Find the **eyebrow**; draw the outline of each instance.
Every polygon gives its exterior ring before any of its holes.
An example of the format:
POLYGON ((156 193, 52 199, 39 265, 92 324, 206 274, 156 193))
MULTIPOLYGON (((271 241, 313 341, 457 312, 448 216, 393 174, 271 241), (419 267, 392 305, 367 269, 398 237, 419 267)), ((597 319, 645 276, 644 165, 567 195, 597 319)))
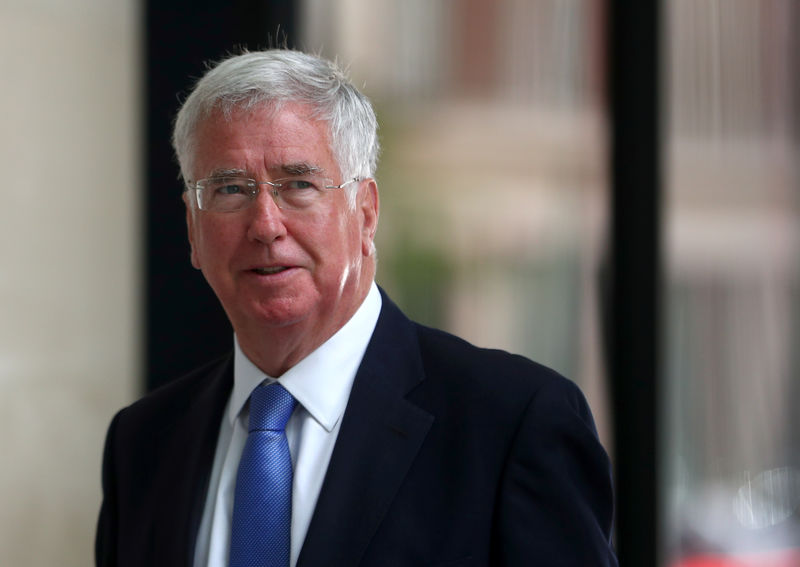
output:
POLYGON ((300 163, 282 164, 279 168, 288 175, 296 175, 317 174, 323 172, 323 168, 304 162, 298 162, 300 163))
POLYGON ((207 177, 220 177, 243 176, 248 176, 246 170, 234 168, 220 168, 212 170, 207 177))
MULTIPOLYGON (((319 174, 324 172, 324 168, 305 162, 297 162, 299 163, 282 164, 276 167, 282 174, 289 175, 296 175, 319 174)), ((252 177, 251 173, 244 169, 234 168, 218 168, 213 170, 209 173, 208 177, 228 177, 235 176, 252 177)))

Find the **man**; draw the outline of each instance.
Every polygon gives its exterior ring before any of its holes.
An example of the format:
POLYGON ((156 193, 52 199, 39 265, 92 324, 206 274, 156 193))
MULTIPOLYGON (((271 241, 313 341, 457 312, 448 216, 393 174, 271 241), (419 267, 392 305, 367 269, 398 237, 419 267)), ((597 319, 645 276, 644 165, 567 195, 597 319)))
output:
POLYGON ((332 63, 297 52, 274 50, 231 57, 206 73, 177 114, 173 141, 187 189, 184 195, 192 264, 201 270, 223 306, 236 334, 234 352, 160 389, 120 412, 110 425, 103 466, 104 497, 96 541, 97 565, 295 565, 302 566, 481 565, 616 566, 610 541, 612 498, 608 460, 596 436, 590 411, 577 387, 547 368, 508 353, 477 348, 453 336, 410 322, 375 284, 375 234, 380 210, 374 172, 378 150, 375 115, 369 102, 332 63))

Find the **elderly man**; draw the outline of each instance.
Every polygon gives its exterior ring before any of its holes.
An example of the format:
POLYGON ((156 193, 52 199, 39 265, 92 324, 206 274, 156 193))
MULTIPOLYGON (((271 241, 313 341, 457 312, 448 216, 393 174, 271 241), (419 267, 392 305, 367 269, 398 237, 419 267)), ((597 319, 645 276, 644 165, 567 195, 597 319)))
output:
POLYGON ((521 357, 475 347, 451 335, 410 322, 374 282, 379 199, 374 173, 379 149, 372 105, 332 63, 296 51, 274 50, 231 57, 202 77, 178 114, 173 142, 187 188, 184 197, 192 261, 216 293, 235 330, 234 352, 162 388, 118 413, 109 429, 103 465, 104 498, 97 532, 97 565, 291 566, 488 565, 594 566, 617 565, 611 545, 612 497, 608 459, 597 439, 590 411, 577 387, 556 373, 521 357))

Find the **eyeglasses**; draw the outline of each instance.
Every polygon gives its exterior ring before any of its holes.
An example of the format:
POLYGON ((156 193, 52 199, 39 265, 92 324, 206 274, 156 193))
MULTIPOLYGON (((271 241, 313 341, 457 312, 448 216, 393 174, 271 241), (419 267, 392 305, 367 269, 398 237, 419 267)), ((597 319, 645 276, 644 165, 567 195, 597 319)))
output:
POLYGON ((187 189, 194 191, 199 209, 204 211, 223 212, 233 212, 247 208, 254 202, 261 190, 261 185, 269 185, 268 191, 279 208, 283 210, 304 210, 313 207, 321 198, 327 190, 342 188, 351 183, 361 181, 358 177, 335 186, 331 180, 313 175, 300 176, 279 179, 272 181, 257 181, 250 178, 234 176, 211 177, 197 180, 193 187, 188 185, 187 189))

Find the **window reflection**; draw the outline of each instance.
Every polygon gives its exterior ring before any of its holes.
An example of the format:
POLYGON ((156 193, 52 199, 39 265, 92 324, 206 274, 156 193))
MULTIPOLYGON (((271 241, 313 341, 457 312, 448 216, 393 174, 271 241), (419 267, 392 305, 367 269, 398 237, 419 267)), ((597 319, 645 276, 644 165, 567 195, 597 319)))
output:
MULTIPOLYGON (((447 328, 479 344, 521 352, 575 378, 589 396, 605 446, 611 449, 602 382, 597 313, 599 269, 607 222, 604 2, 573 0, 438 0, 354 0, 338 3, 304 0, 301 45, 350 62, 353 76, 377 102, 385 151, 379 172, 384 212, 378 237, 380 282, 419 320, 447 328)), ((796 70, 798 6, 791 0, 667 0, 662 3, 664 36, 665 230, 666 256, 663 411, 663 565, 799 565, 798 487, 800 422, 800 382, 794 378, 800 358, 794 345, 800 329, 797 169, 798 96, 796 70)))
POLYGON ((800 565, 798 526, 800 475, 798 468, 796 407, 800 390, 796 385, 797 294, 798 259, 797 176, 797 102, 794 79, 797 8, 790 0, 754 2, 747 0, 666 1, 669 91, 668 103, 667 210, 668 282, 665 428, 666 556, 673 565, 800 565))
POLYGON ((596 287, 605 228, 606 203, 605 134, 601 3, 578 0, 466 0, 462 2, 419 0, 368 0, 339 3, 306 0, 303 43, 351 64, 351 73, 376 103, 384 152, 378 172, 384 213, 378 233, 379 281, 416 320, 450 330, 481 346, 498 347, 527 355, 564 373, 582 386, 593 408, 604 444, 610 446, 600 369, 596 287))

